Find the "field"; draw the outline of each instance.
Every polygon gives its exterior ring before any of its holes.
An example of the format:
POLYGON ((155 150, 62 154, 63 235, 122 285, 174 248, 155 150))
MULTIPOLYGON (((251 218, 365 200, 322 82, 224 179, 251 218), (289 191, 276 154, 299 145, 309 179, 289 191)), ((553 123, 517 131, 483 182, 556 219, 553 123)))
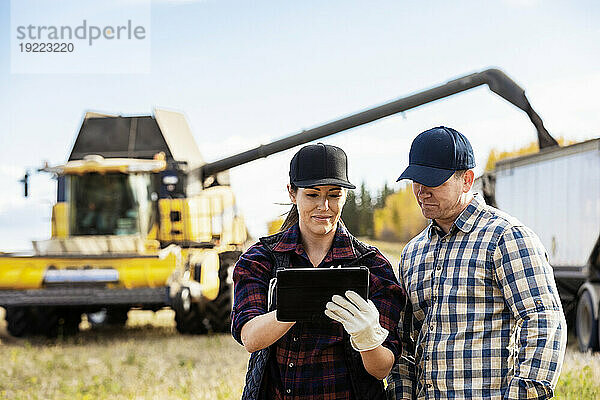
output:
MULTIPOLYGON (((0 399, 195 399, 220 400, 240 398, 248 355, 245 350, 228 335, 185 336, 177 333, 174 326, 172 310, 164 310, 154 313, 147 311, 130 311, 126 329, 91 331, 86 321, 82 322, 82 332, 75 337, 50 340, 44 338, 16 339, 5 333, 4 310, 0 308, 0 359, 2 363, 0 370, 0 399)), ((556 394, 558 399, 600 399, 600 355, 582 354, 570 343, 556 394)), ((399 251, 397 246, 384 243, 376 243, 395 265, 398 261, 399 251)))

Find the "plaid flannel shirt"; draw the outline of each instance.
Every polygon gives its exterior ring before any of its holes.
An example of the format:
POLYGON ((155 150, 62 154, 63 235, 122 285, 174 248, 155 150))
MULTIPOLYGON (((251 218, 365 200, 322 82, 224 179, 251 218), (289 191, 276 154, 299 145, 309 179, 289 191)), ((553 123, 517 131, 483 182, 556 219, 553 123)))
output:
MULTIPOLYGON (((341 324, 324 317, 324 323, 297 323, 281 338, 274 344, 265 374, 266 379, 267 399, 313 399, 351 399, 351 382, 344 356, 343 335, 344 329, 341 324)), ((261 243, 257 243, 242 255, 235 267, 233 276, 235 287, 232 327, 233 337, 241 344, 241 330, 244 324, 253 318, 267 312, 267 291, 273 265, 269 253, 261 243)), ((399 339, 397 333, 401 303, 404 297, 390 264, 378 250, 373 248, 376 252, 371 256, 365 256, 363 265, 370 269, 369 296, 380 313, 380 324, 390 332, 383 345, 392 351, 397 360, 400 353, 399 339)), ((319 268, 328 268, 353 260, 357 257, 347 229, 339 223, 332 246, 319 268)), ((293 267, 312 267, 300 240, 299 229, 297 224, 286 232, 273 250, 292 253, 290 259, 293 267)))
POLYGON ((399 280, 408 295, 407 305, 402 314, 399 328, 403 349, 402 357, 392 370, 389 378, 388 397, 395 399, 429 398, 442 399, 551 399, 560 372, 566 344, 566 324, 551 268, 544 248, 535 234, 515 219, 475 198, 459 216, 446 235, 434 222, 411 241, 402 252, 399 268, 399 280))

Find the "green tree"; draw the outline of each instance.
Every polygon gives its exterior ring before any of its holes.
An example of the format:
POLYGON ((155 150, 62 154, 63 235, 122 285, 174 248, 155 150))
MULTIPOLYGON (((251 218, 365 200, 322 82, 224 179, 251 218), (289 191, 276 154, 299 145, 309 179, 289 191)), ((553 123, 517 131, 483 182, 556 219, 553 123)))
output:
POLYGON ((345 205, 343 209, 341 218, 348 229, 352 234, 357 234, 359 227, 359 212, 355 194, 353 190, 348 190, 347 195, 347 199, 345 205))
POLYGON ((371 195, 366 186, 365 182, 362 182, 360 189, 360 203, 358 204, 359 216, 359 226, 357 232, 359 236, 373 237, 373 221, 374 209, 371 195))
POLYGON ((375 204, 375 209, 379 209, 384 207, 385 205, 385 201, 388 196, 394 193, 394 190, 388 186, 386 181, 383 188, 378 192, 377 198, 375 204))

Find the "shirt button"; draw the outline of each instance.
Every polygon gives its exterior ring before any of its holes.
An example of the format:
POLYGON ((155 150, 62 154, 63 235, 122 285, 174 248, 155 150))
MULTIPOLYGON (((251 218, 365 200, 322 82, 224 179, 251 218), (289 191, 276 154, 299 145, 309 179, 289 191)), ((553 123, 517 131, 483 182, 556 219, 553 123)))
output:
POLYGON ((430 330, 433 331, 434 329, 433 323, 431 326, 430 324, 430 330))
POLYGON ((426 385, 427 388, 431 388, 432 386, 433 385, 429 383, 427 384, 426 385))
POLYGON ((298 337, 293 337, 293 341, 296 342, 298 341, 298 337))
POLYGON ((291 389, 287 389, 286 392, 288 394, 292 393, 291 392, 291 389))
POLYGON ((290 362, 289 365, 290 368, 293 368, 294 367, 294 363, 292 362, 290 362))
POLYGON ((443 268, 440 266, 438 266, 437 269, 439 271, 443 268))
POLYGON ((430 356, 428 354, 425 359, 427 360, 425 361, 429 361, 430 360, 430 356))

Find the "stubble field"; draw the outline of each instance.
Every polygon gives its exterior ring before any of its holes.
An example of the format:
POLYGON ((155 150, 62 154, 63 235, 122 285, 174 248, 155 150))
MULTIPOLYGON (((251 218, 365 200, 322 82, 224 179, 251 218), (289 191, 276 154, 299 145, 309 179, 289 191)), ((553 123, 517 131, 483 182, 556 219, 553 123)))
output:
MULTIPOLYGON (((22 339, 10 337, 5 330, 4 310, 0 308, 0 399, 185 399, 214 400, 239 399, 243 385, 248 353, 227 334, 196 336, 179 335, 175 329, 172 311, 164 309, 156 313, 146 311, 130 311, 126 329, 91 330, 85 320, 81 326, 83 331, 74 337, 49 340, 41 337, 22 339)), ((558 399, 600 399, 600 354, 582 354, 570 343, 556 394, 558 399)), ((399 246, 385 243, 374 243, 387 255, 394 266, 398 264, 399 246)))

